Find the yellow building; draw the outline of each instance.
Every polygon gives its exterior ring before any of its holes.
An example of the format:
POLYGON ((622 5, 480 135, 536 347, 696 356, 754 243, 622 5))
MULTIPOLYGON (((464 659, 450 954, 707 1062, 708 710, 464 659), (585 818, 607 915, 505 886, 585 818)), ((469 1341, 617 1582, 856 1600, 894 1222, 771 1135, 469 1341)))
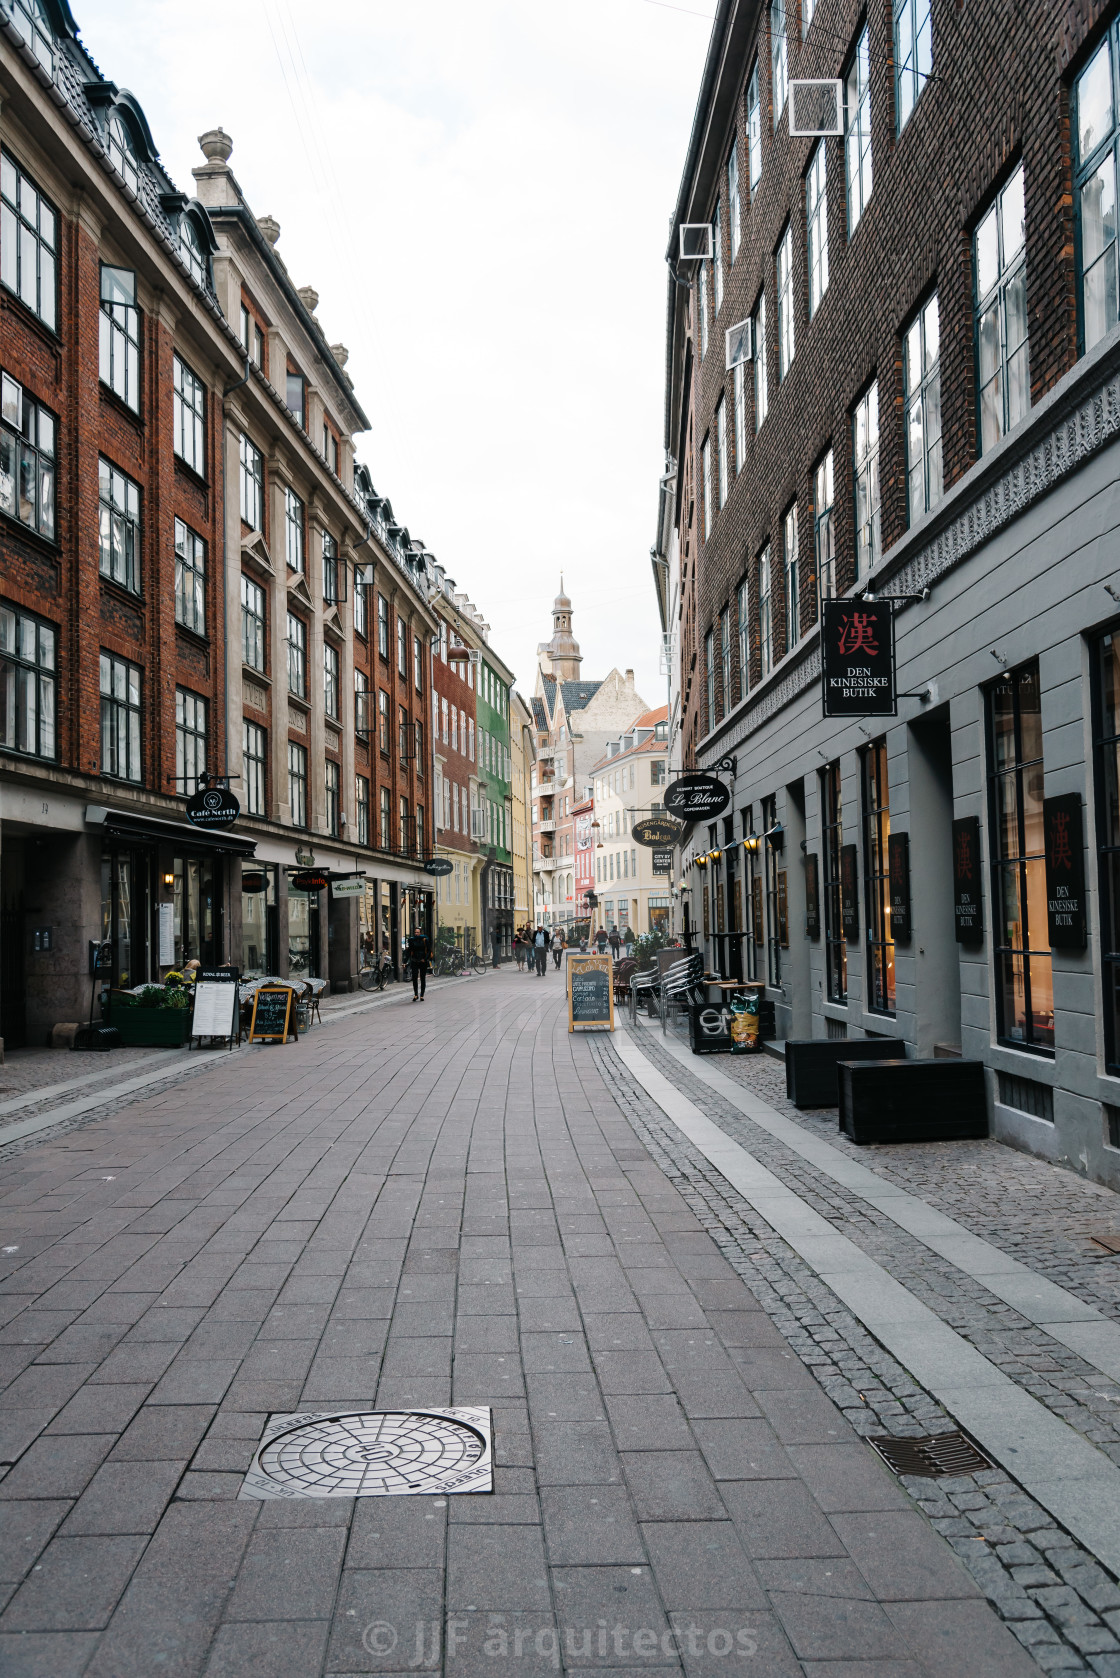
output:
POLYGON ((512 861, 514 880, 514 926, 519 927, 533 920, 533 876, 532 831, 529 807, 529 791, 531 774, 536 755, 531 712, 519 694, 515 690, 510 697, 509 736, 512 768, 512 861))

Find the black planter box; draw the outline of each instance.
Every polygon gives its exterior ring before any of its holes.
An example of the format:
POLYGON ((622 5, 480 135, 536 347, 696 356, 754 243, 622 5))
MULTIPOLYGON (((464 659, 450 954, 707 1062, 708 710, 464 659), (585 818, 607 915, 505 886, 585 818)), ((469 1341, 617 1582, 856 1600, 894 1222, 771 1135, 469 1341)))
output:
POLYGON ((886 1039, 815 1039, 811 1040, 787 1040, 785 1054, 787 1096, 798 1108, 833 1107, 839 1105, 838 1064, 846 1060, 905 1060, 905 1044, 899 1039, 896 1046, 886 1039))
POLYGON ((858 1143, 894 1143, 987 1137, 989 1133, 984 1067, 981 1061, 931 1059, 902 1062, 874 1061, 841 1062, 838 1067, 840 1102, 839 1128, 858 1143))

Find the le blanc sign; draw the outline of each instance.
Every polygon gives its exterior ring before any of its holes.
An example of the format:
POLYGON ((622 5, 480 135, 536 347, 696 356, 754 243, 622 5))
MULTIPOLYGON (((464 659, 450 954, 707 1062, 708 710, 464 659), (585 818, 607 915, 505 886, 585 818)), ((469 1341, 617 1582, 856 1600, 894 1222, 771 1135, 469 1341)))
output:
POLYGON ((822 628, 822 691, 823 713, 826 717, 893 716, 897 714, 895 675, 893 609, 888 601, 867 602, 857 599, 825 601, 822 628))
POLYGON ((664 803, 667 811, 685 821, 711 820, 723 813, 730 802, 730 793, 723 783, 714 777, 701 774, 689 774, 679 777, 666 788, 664 803))

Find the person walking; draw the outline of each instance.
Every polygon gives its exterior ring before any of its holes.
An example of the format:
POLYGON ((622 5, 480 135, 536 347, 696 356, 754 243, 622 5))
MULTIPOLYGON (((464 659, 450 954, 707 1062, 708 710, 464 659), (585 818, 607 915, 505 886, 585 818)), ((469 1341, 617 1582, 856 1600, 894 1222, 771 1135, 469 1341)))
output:
POLYGON ((408 939, 407 948, 414 992, 413 1001, 425 1000, 426 980, 431 962, 431 943, 426 934, 417 926, 408 939))
POLYGON ((609 934, 609 943, 613 959, 617 962, 619 958, 622 946, 622 940, 616 927, 612 927, 609 934))
POLYGON ((608 936, 606 930, 601 926, 595 936, 595 940, 597 951, 602 956, 606 951, 608 943, 608 936))
POLYGON ((492 931, 491 937, 492 959, 492 967, 496 970, 499 966, 501 949, 501 933, 500 928, 496 927, 492 931))
POLYGON ((552 935, 551 946, 555 970, 559 971, 561 964, 564 950, 566 946, 566 940, 562 928, 557 928, 552 935))
POLYGON ((522 929, 519 927, 515 929, 513 940, 513 952, 516 965, 519 972, 524 970, 524 945, 522 935, 522 929))
POLYGON ((634 935, 628 923, 623 932, 622 936, 625 958, 630 959, 633 953, 634 939, 634 935))
POLYGON ((541 977, 545 976, 548 945, 548 935, 543 926, 539 926, 536 931, 533 939, 534 968, 537 976, 541 977))

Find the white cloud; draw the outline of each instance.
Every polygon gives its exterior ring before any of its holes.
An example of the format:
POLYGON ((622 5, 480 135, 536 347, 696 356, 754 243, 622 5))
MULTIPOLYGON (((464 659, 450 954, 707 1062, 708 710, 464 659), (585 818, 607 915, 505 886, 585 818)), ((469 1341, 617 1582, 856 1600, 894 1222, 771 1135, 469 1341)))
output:
POLYGON ((75 3, 84 41, 104 73, 139 97, 168 170, 185 190, 199 155, 195 136, 220 122, 235 140, 231 163, 253 209, 282 223, 280 248, 297 284, 314 284, 327 337, 350 346, 349 370, 373 428, 357 442, 376 484, 490 620, 494 645, 530 687, 536 642, 549 634, 549 610, 562 568, 588 675, 631 664, 650 703, 662 697, 648 550, 654 536, 662 438, 666 240, 709 32, 701 18, 631 0, 342 0, 322 9, 276 0, 110 0, 88 10, 75 3))

